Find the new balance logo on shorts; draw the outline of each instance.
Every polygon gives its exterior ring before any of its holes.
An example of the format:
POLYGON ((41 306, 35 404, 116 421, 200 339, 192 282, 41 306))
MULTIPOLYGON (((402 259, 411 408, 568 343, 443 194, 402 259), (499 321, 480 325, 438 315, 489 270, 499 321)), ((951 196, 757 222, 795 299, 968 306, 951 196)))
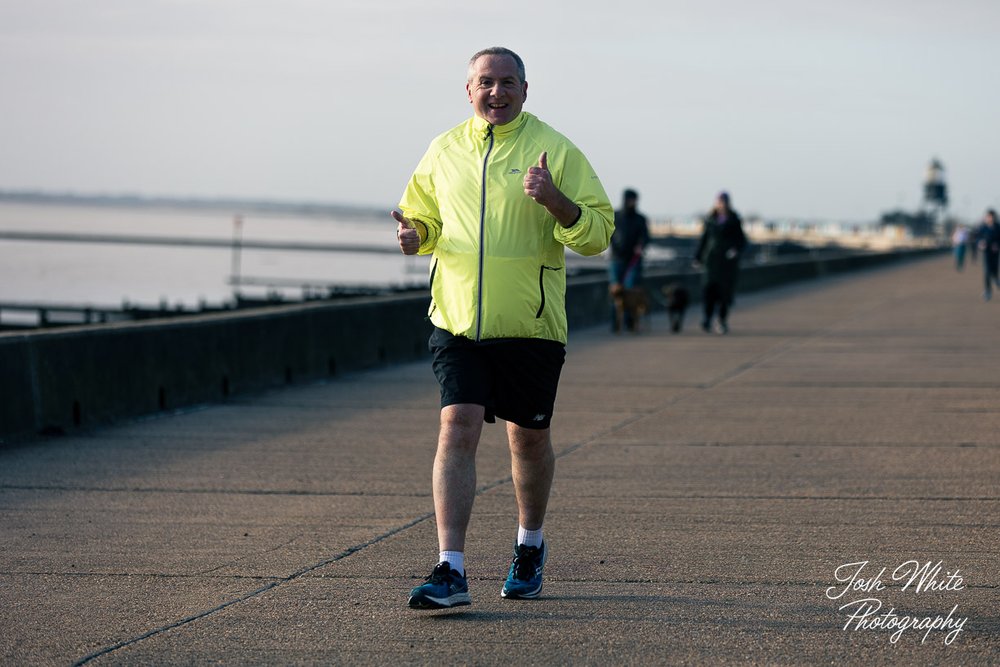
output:
POLYGON ((533 421, 538 422, 545 420, 545 419, 547 415, 543 414, 537 414, 533 419, 533 421))

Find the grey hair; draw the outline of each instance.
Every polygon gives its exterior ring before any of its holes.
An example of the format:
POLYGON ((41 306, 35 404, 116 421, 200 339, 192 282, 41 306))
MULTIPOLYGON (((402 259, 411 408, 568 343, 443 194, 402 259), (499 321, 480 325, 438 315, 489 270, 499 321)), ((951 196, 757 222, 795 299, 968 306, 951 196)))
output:
POLYGON ((471 82, 476 61, 480 58, 487 55, 508 56, 514 60, 516 65, 519 79, 521 83, 525 83, 525 69, 523 61, 516 53, 507 48, 497 46, 484 49, 474 54, 469 62, 467 76, 467 82, 471 82))

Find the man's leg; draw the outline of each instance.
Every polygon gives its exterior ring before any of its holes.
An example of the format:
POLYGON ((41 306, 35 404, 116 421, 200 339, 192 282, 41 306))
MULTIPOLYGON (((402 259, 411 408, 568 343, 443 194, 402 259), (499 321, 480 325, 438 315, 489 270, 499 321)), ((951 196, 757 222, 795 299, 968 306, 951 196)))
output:
POLYGON ((442 408, 439 438, 433 473, 433 493, 440 551, 464 552, 466 530, 470 519, 476 488, 475 456, 483 425, 485 407, 472 404, 457 404, 442 408))
POLYGON ((543 524, 554 474, 555 462, 550 436, 550 429, 530 429, 508 422, 507 429, 512 461, 512 474, 518 509, 519 526, 529 530, 539 530, 543 524))
POLYGON ((472 404, 454 404, 441 409, 441 425, 433 472, 433 492, 440 552, 437 564, 425 583, 410 590, 409 607, 419 609, 436 609, 471 604, 465 573, 464 552, 465 536, 475 495, 476 483, 475 458, 485 410, 483 406, 472 404))
POLYGON ((548 546, 543 542, 542 529, 551 487, 555 465, 549 429, 528 429, 508 422, 508 436, 512 457, 512 472, 518 508, 519 527, 514 550, 514 557, 501 592, 502 597, 510 599, 530 599, 539 597, 542 587, 543 568, 547 557, 548 546))

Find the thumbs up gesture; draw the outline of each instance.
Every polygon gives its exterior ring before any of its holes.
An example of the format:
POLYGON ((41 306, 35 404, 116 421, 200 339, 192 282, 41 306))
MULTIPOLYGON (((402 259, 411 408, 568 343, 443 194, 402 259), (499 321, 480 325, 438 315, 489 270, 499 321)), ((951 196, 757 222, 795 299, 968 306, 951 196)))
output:
POLYGON ((537 166, 530 167, 524 178, 524 188, 525 194, 541 205, 546 206, 553 202, 558 191, 554 185, 547 164, 547 152, 543 151, 539 157, 537 166))
POLYGON ((555 186, 547 162, 547 152, 543 151, 539 157, 537 166, 530 167, 524 178, 524 191, 526 195, 545 208, 556 220, 561 226, 568 228, 574 225, 580 218, 583 212, 581 208, 555 186))
POLYGON ((390 214, 397 223, 397 237, 401 251, 405 255, 414 255, 418 252, 421 241, 413 222, 394 209, 390 214))

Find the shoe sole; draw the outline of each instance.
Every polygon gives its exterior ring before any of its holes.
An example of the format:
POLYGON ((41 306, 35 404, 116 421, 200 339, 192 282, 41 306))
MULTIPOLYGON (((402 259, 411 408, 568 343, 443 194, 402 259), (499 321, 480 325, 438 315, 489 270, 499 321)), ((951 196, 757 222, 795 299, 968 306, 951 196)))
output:
POLYGON ((409 608, 426 610, 431 609, 443 609, 461 606, 471 605, 471 596, 467 593, 462 593, 439 599, 427 596, 417 597, 413 596, 409 598, 408 604, 409 608))
POLYGON ((505 599, 537 599, 540 595, 542 588, 541 584, 536 590, 530 593, 518 593, 501 589, 501 597, 505 599))

